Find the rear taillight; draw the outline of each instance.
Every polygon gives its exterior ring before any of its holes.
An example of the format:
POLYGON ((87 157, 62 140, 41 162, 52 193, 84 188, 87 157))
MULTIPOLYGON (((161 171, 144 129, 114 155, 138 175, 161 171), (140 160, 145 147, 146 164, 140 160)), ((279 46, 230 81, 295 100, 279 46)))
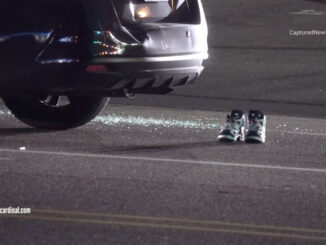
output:
POLYGON ((103 73, 108 72, 108 68, 106 66, 102 65, 90 65, 86 67, 86 71, 89 73, 103 73))

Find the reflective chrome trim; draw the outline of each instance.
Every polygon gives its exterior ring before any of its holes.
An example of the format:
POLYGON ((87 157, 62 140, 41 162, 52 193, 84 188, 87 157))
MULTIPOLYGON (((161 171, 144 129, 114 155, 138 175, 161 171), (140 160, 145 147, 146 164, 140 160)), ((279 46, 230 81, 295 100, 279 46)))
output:
POLYGON ((64 58, 61 58, 57 59, 49 59, 41 60, 37 60, 38 63, 43 64, 55 64, 72 63, 77 63, 80 61, 77 59, 64 58))
POLYGON ((168 72, 176 71, 177 73, 177 71, 194 70, 199 70, 201 71, 205 68, 202 66, 193 66, 189 67, 185 67, 173 68, 155 69, 141 70, 138 71, 141 72, 163 72, 167 71, 168 72))
POLYGON ((149 62, 168 62, 173 61, 194 60, 203 60, 208 58, 208 53, 195 53, 197 54, 181 55, 169 56, 149 57, 100 57, 94 58, 92 59, 92 63, 128 63, 149 62))

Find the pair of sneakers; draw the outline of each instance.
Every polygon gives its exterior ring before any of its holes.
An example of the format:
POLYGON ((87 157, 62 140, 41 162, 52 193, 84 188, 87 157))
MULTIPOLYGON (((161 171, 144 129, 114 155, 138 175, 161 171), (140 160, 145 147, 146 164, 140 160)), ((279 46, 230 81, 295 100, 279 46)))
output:
POLYGON ((218 137, 218 141, 228 142, 245 141, 249 143, 265 143, 266 135, 266 117, 264 113, 260 111, 254 110, 250 110, 248 116, 248 130, 245 136, 245 132, 246 120, 243 112, 239 110, 232 110, 231 114, 227 115, 227 122, 225 127, 221 131, 218 137))

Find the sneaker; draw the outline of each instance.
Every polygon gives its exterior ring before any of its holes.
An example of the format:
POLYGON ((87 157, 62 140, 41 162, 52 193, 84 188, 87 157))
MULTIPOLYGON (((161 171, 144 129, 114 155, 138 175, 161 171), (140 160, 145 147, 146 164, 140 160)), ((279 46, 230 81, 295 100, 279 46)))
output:
POLYGON ((226 125, 221 131, 218 137, 219 142, 220 141, 229 142, 244 141, 245 131, 245 117, 242 111, 236 110, 231 111, 231 115, 227 115, 227 121, 226 125))
POLYGON ((250 110, 248 116, 249 126, 248 131, 246 137, 246 142, 251 143, 265 143, 266 135, 266 117, 263 112, 255 110, 250 110))

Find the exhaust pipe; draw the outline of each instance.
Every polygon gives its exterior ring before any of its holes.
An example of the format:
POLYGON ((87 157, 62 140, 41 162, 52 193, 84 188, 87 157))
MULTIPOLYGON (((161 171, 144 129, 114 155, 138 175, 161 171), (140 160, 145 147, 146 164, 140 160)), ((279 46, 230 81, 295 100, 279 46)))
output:
POLYGON ((136 95, 135 93, 130 91, 130 90, 126 88, 124 89, 123 90, 124 94, 126 98, 131 99, 135 99, 136 95))

